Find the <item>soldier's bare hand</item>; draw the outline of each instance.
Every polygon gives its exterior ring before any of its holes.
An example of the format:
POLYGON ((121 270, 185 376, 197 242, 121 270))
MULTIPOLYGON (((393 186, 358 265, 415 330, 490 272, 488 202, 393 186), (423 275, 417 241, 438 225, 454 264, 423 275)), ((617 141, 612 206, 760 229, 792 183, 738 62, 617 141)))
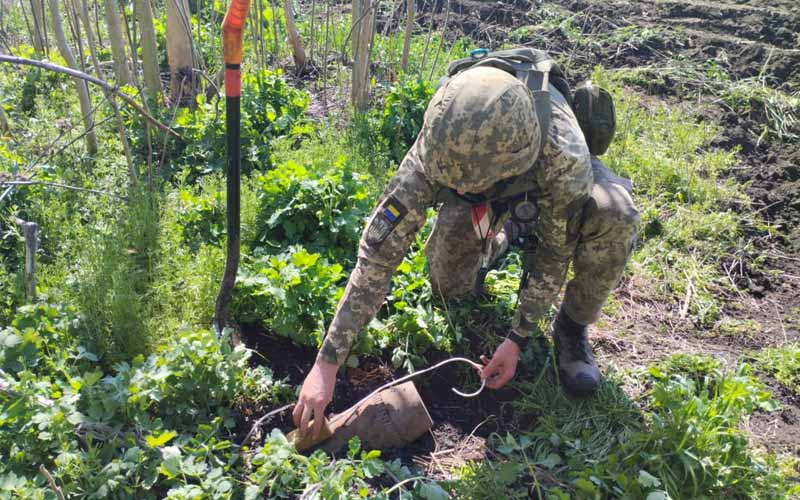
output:
POLYGON ((486 380, 486 386, 492 389, 499 389, 512 379, 516 371, 520 350, 519 346, 512 340, 507 339, 498 346, 491 360, 482 355, 481 360, 485 365, 480 374, 481 378, 486 380))
POLYGON ((338 366, 318 358, 303 383, 296 406, 293 411, 293 420, 300 436, 304 436, 309 429, 309 424, 313 417, 313 432, 312 436, 315 440, 320 434, 324 420, 324 412, 326 407, 332 399, 338 366))

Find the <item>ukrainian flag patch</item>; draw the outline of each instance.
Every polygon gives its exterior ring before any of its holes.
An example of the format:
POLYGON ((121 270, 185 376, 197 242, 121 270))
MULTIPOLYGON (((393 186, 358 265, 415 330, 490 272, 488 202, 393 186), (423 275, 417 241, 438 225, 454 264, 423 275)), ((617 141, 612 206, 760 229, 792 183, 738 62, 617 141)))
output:
POLYGON ((394 230, 407 213, 407 209, 393 196, 388 198, 376 212, 366 232, 366 241, 369 245, 376 246, 383 242, 394 230))
POLYGON ((400 214, 400 210, 394 205, 387 201, 383 208, 384 213, 392 222, 396 222, 400 214))

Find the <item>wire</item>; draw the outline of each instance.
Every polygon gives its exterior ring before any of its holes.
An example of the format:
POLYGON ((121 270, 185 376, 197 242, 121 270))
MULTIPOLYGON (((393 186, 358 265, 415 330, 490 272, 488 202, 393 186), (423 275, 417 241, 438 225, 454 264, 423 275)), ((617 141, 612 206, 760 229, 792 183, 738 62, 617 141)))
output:
MULTIPOLYGON (((334 417, 333 421, 345 417, 355 410, 364 403, 378 393, 384 390, 412 379, 423 374, 430 372, 452 362, 462 362, 467 363, 479 370, 484 367, 469 359, 460 357, 454 357, 440 362, 432 366, 405 376, 385 384, 376 389, 353 405, 347 410, 334 417)), ((464 393, 453 387, 450 388, 454 393, 462 397, 469 398, 478 396, 485 389, 486 380, 483 379, 480 387, 477 391, 470 393, 464 393)))
MULTIPOLYGON (((460 357, 454 357, 440 362, 432 366, 389 382, 379 387, 350 407, 350 408, 334 417, 331 422, 348 417, 364 403, 378 393, 384 390, 407 381, 421 375, 432 371, 452 362, 464 362, 480 370, 483 366, 469 359, 460 357)), ((268 413, 257 420, 242 442, 242 446, 248 444, 256 429, 260 427, 262 423, 277 414, 287 410, 296 404, 292 403, 283 406, 268 413)), ((462 397, 467 398, 477 397, 484 389, 487 381, 483 379, 480 387, 476 391, 469 393, 462 392, 454 387, 450 387, 454 393, 462 397)))

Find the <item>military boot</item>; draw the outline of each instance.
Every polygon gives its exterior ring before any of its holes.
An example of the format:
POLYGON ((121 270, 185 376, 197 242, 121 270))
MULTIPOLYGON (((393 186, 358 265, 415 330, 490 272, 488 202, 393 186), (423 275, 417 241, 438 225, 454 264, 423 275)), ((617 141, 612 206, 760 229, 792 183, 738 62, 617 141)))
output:
POLYGON ((562 385, 569 394, 578 397, 585 397, 595 393, 600 381, 600 373, 587 337, 587 326, 579 324, 570 318, 562 308, 553 323, 553 334, 558 360, 560 379, 562 385))

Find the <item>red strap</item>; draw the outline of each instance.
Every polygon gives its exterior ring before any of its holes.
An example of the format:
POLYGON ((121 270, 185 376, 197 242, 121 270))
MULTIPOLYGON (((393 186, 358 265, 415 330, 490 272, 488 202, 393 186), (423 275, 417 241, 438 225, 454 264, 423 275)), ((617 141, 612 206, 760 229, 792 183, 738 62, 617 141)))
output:
POLYGON ((479 239, 483 240, 492 237, 491 230, 491 211, 488 203, 481 203, 474 205, 470 208, 473 227, 479 239))

